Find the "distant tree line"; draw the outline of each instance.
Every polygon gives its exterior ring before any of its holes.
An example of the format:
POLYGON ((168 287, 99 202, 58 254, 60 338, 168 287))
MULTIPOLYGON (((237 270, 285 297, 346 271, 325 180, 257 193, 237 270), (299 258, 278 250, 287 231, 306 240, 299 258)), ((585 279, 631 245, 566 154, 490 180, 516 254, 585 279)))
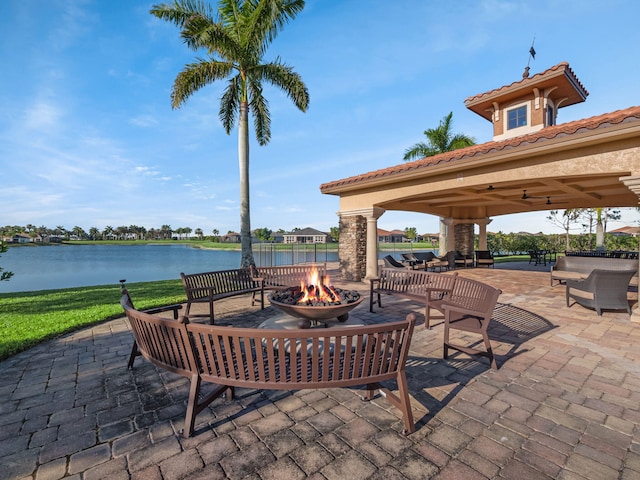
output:
MULTIPOLYGON (((163 225, 159 228, 147 228, 135 225, 114 227, 108 226, 101 230, 96 227, 92 227, 87 231, 78 225, 69 230, 62 226, 51 228, 43 226, 37 227, 31 224, 25 226, 9 225, 0 228, 0 239, 8 239, 20 234, 29 236, 33 239, 39 237, 43 238, 57 237, 68 240, 166 240, 174 238, 179 239, 206 239, 216 242, 220 240, 220 232, 215 228, 206 233, 201 228, 181 227, 174 229, 169 225, 163 225)), ((265 242, 274 240, 274 230, 264 227, 255 229, 252 233, 253 237, 265 242)), ((339 238, 339 227, 331 227, 330 235, 336 242, 339 238)), ((284 229, 278 229, 275 234, 281 234, 288 233, 284 229)), ((299 231, 300 227, 294 227, 291 232, 299 231)), ((228 234, 234 233, 228 230, 228 234)))
MULTIPOLYGON (((175 229, 168 225, 163 225, 159 228, 147 228, 135 225, 113 227, 107 226, 101 230, 96 227, 91 227, 88 231, 79 226, 68 229, 62 226, 51 228, 43 226, 37 227, 31 224, 25 226, 9 225, 0 228, 0 237, 9 238, 19 234, 25 234, 33 238, 40 237, 44 238, 51 237, 59 237, 64 239, 93 240, 158 240, 176 238, 182 239, 191 237, 192 232, 197 238, 204 238, 204 233, 201 228, 181 227, 175 229)), ((210 234, 216 238, 219 234, 218 229, 213 229, 210 234)))

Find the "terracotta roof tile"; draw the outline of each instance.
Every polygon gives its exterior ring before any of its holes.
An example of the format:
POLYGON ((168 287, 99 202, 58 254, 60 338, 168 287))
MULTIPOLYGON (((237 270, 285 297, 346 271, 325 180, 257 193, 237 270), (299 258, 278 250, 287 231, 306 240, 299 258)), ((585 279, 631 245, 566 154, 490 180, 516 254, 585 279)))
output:
POLYGON ((567 70, 580 88, 588 95, 588 92, 579 80, 573 71, 569 66, 569 62, 562 62, 542 72, 536 74, 531 77, 525 78, 521 80, 513 82, 510 84, 479 94, 474 95, 469 97, 464 100, 465 104, 479 99, 485 96, 491 95, 500 91, 509 89, 517 85, 534 82, 539 78, 551 72, 563 69, 567 70))
POLYGON ((357 183, 382 177, 428 168, 433 166, 470 158, 495 152, 553 139, 559 137, 570 135, 586 130, 593 130, 628 121, 640 121, 640 105, 624 109, 550 127, 544 128, 537 132, 499 141, 492 141, 424 158, 416 161, 403 163, 386 168, 322 184, 320 188, 321 192, 328 189, 357 183))

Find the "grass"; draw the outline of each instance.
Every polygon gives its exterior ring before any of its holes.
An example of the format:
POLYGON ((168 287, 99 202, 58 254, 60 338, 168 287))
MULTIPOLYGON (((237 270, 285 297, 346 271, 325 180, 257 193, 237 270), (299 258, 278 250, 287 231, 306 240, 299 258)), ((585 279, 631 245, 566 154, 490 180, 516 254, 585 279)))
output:
MULTIPOLYGON (((0 311, 0 361, 25 350, 43 341, 107 320, 124 316, 119 302, 120 298, 120 290, 118 284, 98 286, 29 292, 6 293, 1 296, 2 307, 0 311)), ((174 303, 182 303, 186 301, 184 291, 180 280, 169 280, 126 284, 137 308, 142 309, 151 308, 174 303)))

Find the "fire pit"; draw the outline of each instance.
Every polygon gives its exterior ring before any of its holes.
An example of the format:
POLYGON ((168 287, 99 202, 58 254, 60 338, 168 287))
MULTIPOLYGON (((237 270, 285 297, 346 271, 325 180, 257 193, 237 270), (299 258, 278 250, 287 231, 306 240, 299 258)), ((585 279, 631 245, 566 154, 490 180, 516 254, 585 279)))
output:
POLYGON ((365 299, 357 291, 340 289, 330 285, 329 277, 320 278, 316 269, 312 271, 307 280, 302 282, 300 286, 290 287, 273 292, 268 298, 270 303, 287 314, 300 319, 298 323, 300 328, 309 328, 312 322, 325 322, 332 319, 336 319, 340 322, 346 322, 349 317, 349 312, 365 299))

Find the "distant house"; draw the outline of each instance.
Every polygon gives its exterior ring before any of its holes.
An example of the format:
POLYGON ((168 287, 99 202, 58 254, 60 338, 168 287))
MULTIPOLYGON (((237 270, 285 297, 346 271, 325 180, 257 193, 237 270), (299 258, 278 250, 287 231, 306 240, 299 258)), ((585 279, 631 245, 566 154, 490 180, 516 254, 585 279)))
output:
POLYGON ((29 235, 25 234, 15 234, 12 238, 12 243, 17 243, 21 244, 30 243, 31 239, 29 235))
POLYGON ((225 235, 220 236, 220 242, 223 243, 240 243, 241 241, 241 236, 239 233, 235 232, 230 232, 225 235))
POLYGON ((408 241, 403 231, 395 229, 396 230, 388 231, 383 229, 377 228, 378 242, 381 243, 400 243, 408 241))
POLYGON ((422 241, 429 242, 433 244, 435 244, 439 242, 440 237, 439 233, 426 233, 419 236, 422 241))
POLYGON ((319 244, 329 243, 331 239, 330 235, 312 228, 308 227, 297 231, 283 234, 283 242, 288 244, 291 243, 302 243, 319 244))
POLYGON ((615 236, 631 236, 636 237, 640 236, 640 227, 625 226, 615 230, 609 231, 608 233, 615 236))

